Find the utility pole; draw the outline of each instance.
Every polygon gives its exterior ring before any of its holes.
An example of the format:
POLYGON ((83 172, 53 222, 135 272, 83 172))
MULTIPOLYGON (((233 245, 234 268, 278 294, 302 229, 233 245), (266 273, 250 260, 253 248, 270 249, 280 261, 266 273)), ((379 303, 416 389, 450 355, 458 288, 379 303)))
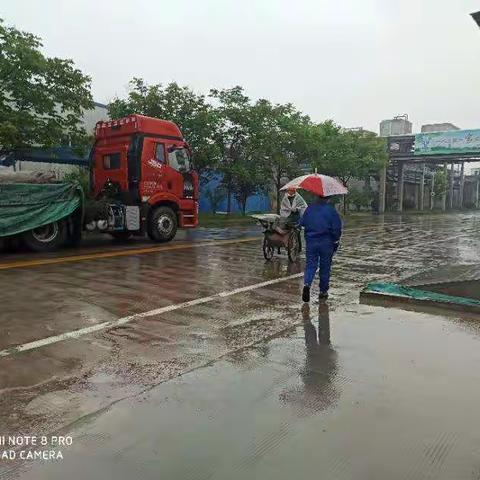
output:
POLYGON ((449 198, 449 208, 452 209, 454 208, 454 190, 455 164, 451 162, 450 175, 449 198))
POLYGON ((420 189, 419 196, 419 210, 422 211, 424 210, 424 189, 425 181, 426 165, 427 164, 423 163, 422 173, 420 182, 420 186, 419 191, 420 189))
POLYGON ((479 196, 480 178, 478 178, 476 184, 476 199, 475 203, 477 210, 479 207, 479 196))
MULTIPOLYGON (((447 197, 446 184, 444 190, 442 193, 442 210, 445 211, 446 211, 446 199, 447 197)), ((445 181, 448 177, 447 163, 444 163, 444 173, 445 181)))
POLYGON ((430 209, 432 210, 434 209, 435 201, 435 170, 432 174, 431 188, 430 203, 430 209))
POLYGON ((386 202, 386 183, 387 169, 387 165, 386 165, 381 168, 379 178, 379 203, 378 210, 381 215, 385 212, 386 202))
POLYGON ((398 203, 398 211, 401 212, 403 211, 404 186, 404 166, 403 162, 399 162, 398 167, 398 183, 397 187, 398 189, 397 193, 398 203))
POLYGON ((465 168, 464 170, 465 164, 466 163, 462 162, 461 165, 460 190, 459 195, 460 196, 459 201, 459 208, 463 208, 464 202, 464 196, 465 176, 465 168))

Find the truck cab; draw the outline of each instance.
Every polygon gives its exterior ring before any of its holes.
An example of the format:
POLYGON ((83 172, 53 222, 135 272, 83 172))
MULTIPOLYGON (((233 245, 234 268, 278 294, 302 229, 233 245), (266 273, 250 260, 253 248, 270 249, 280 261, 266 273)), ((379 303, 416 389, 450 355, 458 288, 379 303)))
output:
POLYGON ((198 175, 193 169, 190 149, 177 126, 169 121, 138 115, 130 115, 118 120, 97 123, 95 131, 95 142, 91 154, 91 189, 96 202, 93 212, 86 212, 86 230, 100 230, 109 233, 118 238, 126 238, 132 234, 141 235, 147 233, 153 241, 162 242, 172 240, 178 228, 192 228, 198 225, 198 175))

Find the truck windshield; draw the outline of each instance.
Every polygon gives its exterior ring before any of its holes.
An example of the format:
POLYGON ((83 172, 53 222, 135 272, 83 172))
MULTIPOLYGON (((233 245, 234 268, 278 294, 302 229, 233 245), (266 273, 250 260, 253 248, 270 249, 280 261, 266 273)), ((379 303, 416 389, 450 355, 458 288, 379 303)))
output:
POLYGON ((191 163, 189 153, 186 148, 176 148, 169 151, 169 165, 173 168, 179 171, 189 171, 191 168, 191 163))

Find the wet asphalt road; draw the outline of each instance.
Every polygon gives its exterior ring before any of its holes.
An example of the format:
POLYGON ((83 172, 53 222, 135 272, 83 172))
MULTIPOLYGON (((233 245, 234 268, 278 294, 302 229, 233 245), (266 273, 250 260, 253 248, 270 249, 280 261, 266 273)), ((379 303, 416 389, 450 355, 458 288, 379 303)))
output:
POLYGON ((154 247, 142 241, 128 246, 91 242, 79 250, 43 257, 21 254, 4 256, 0 265, 0 286, 2 293, 0 353, 0 435, 68 433, 74 437, 61 462, 0 462, 0 478, 113 478, 124 479, 293 478, 480 478, 480 433, 474 415, 480 392, 477 369, 480 351, 478 322, 469 317, 421 313, 358 305, 358 290, 369 281, 402 279, 440 266, 477 264, 480 245, 480 214, 397 217, 366 217, 348 221, 340 253, 336 258, 328 308, 313 304, 310 310, 301 309, 300 298, 302 262, 289 264, 284 256, 265 264, 257 228, 191 231, 168 246, 154 247), (99 251, 119 254, 107 257, 96 256, 99 251), (57 263, 34 264, 47 258, 57 263))

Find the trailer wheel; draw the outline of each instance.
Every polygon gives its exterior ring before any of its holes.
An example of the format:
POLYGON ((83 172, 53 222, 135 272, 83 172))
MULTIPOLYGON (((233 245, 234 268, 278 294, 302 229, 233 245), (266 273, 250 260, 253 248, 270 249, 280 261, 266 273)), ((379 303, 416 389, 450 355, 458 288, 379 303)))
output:
POLYGON ((67 236, 67 229, 64 221, 57 221, 34 229, 27 232, 23 235, 23 241, 30 250, 37 252, 48 252, 56 250, 65 244, 67 236))
POLYGON ((149 218, 147 228, 148 235, 151 240, 157 242, 166 242, 170 241, 175 237, 178 226, 177 216, 171 208, 167 207, 159 207, 154 209, 149 218))

